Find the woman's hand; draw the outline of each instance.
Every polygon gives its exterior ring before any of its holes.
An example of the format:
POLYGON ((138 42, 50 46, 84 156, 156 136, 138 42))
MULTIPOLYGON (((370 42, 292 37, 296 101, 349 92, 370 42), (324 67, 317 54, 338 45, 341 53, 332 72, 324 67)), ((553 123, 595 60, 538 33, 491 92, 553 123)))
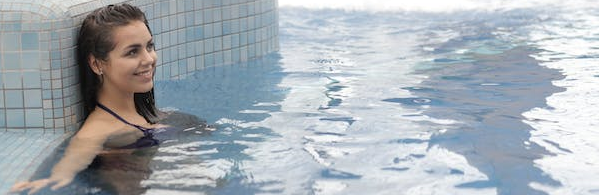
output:
POLYGON ((73 178, 48 178, 46 179, 42 179, 29 182, 21 182, 17 183, 12 187, 10 191, 14 193, 15 192, 20 192, 24 191, 29 190, 28 194, 33 194, 37 192, 43 188, 49 185, 54 184, 50 189, 55 190, 65 186, 72 182, 73 178))

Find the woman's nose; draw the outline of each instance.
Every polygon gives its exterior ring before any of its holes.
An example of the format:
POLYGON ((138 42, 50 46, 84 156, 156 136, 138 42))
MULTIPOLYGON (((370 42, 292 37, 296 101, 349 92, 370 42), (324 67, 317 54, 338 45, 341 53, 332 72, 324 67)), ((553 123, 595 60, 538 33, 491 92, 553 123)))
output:
POLYGON ((156 60, 155 51, 153 50, 147 51, 149 50, 145 50, 143 51, 142 60, 142 64, 145 65, 154 65, 156 60))

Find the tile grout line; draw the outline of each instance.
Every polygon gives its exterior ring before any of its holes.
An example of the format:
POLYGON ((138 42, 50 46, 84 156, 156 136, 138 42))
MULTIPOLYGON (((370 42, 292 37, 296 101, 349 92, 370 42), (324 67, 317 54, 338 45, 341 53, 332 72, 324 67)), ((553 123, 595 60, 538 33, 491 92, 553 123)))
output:
MULTIPOLYGON (((37 168, 51 153, 52 155, 52 151, 55 150, 58 145, 71 137, 72 133, 66 133, 63 135, 58 135, 51 140, 46 143, 44 147, 40 147, 43 149, 40 149, 38 154, 33 157, 31 161, 26 167, 33 167, 37 168)), ((33 174, 34 170, 29 169, 25 169, 21 171, 21 173, 15 178, 20 179, 29 179, 29 177, 33 174)))
MULTIPOLYGON (((39 147, 35 147, 37 151, 28 157, 29 163, 20 170, 15 170, 11 173, 7 175, 8 177, 15 176, 12 181, 6 182, 0 187, 0 194, 9 194, 10 187, 16 182, 20 181, 29 180, 29 179, 43 161, 52 153, 51 151, 55 150, 58 145, 69 138, 73 133, 67 133, 63 135, 52 135, 51 138, 46 141, 44 141, 45 143, 39 147), (31 167, 33 169, 27 169, 31 167)), ((34 139, 21 142, 23 143, 28 142, 38 142, 43 139, 49 137, 45 136, 40 135, 34 139)), ((9 178, 0 178, 5 181, 9 178)), ((20 159, 24 162, 28 161, 24 159, 20 159)))

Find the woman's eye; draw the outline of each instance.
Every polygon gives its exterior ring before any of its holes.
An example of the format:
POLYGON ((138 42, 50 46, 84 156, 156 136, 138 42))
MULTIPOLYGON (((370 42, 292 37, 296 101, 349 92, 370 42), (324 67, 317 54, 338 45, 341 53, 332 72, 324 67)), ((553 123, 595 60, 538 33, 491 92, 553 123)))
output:
POLYGON ((129 56, 133 56, 137 54, 137 49, 136 51, 135 49, 130 51, 125 55, 129 56))
POLYGON ((155 44, 153 43, 148 43, 147 48, 148 51, 153 51, 155 48, 155 44))

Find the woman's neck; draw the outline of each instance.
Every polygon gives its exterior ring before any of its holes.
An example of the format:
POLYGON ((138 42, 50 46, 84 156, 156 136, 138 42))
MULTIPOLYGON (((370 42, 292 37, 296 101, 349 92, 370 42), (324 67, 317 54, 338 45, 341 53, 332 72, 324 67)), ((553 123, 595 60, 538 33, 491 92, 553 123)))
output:
POLYGON ((132 113, 136 113, 134 98, 134 93, 130 93, 120 92, 116 90, 109 90, 102 88, 98 92, 98 100, 97 98, 98 103, 102 104, 118 113, 128 114, 132 113))

